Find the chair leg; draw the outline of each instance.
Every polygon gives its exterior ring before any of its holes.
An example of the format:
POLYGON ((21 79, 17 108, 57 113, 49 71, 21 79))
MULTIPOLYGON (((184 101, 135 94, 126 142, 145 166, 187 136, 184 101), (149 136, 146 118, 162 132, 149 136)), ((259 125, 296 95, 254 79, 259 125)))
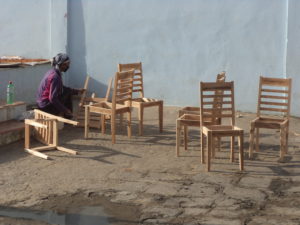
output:
POLYGON ((243 133, 242 131, 239 137, 239 156, 240 170, 243 171, 244 169, 244 150, 243 146, 244 144, 244 139, 243 141, 244 137, 243 133))
POLYGON ((115 144, 115 140, 116 130, 115 115, 111 115, 111 131, 112 139, 112 143, 115 144))
POLYGON ((188 126, 184 125, 184 149, 187 150, 188 135, 188 126))
POLYGON ((259 128, 256 128, 256 152, 259 152, 259 128))
POLYGON ((106 128, 105 120, 105 116, 103 113, 101 116, 101 130, 102 134, 105 134, 106 128))
POLYGON ((128 136, 130 139, 132 134, 131 131, 131 113, 130 110, 127 114, 127 121, 128 119, 127 124, 128 122, 127 126, 127 130, 128 136))
POLYGON ((209 130, 207 138, 207 150, 208 148, 207 153, 207 172, 211 171, 210 170, 211 153, 212 149, 212 137, 213 139, 212 134, 209 130))
POLYGON ((179 154, 180 144, 181 129, 180 120, 177 119, 176 122, 176 155, 178 158, 179 154))
POLYGON ((280 129, 280 159, 281 161, 284 157, 285 153, 285 140, 286 136, 285 129, 286 128, 282 127, 280 129))
POLYGON ((231 162, 234 162, 234 153, 235 141, 235 137, 233 136, 231 136, 231 154, 230 158, 231 162))
POLYGON ((159 130, 161 134, 163 131, 163 103, 162 101, 160 105, 159 103, 159 130))
POLYGON ((253 148, 254 136, 254 132, 255 128, 253 123, 252 122, 250 126, 250 130, 249 145, 249 158, 252 158, 253 156, 253 148))
POLYGON ((288 146, 289 132, 289 123, 286 127, 285 131, 286 133, 285 140, 286 138, 285 147, 285 154, 289 153, 288 152, 288 146))
POLYGON ((90 113, 89 107, 85 107, 85 127, 84 138, 87 139, 88 137, 89 129, 90 113))
POLYGON ((201 163, 204 164, 205 162, 205 144, 204 140, 205 136, 201 130, 200 128, 200 130, 201 134, 200 132, 201 140, 201 147, 200 145, 201 151, 201 163))
POLYGON ((30 125, 29 124, 25 124, 25 146, 24 144, 25 148, 25 149, 29 149, 30 147, 30 125))
POLYGON ((138 107, 139 119, 139 135, 142 136, 143 134, 143 122, 144 110, 143 106, 140 105, 139 109, 138 107))

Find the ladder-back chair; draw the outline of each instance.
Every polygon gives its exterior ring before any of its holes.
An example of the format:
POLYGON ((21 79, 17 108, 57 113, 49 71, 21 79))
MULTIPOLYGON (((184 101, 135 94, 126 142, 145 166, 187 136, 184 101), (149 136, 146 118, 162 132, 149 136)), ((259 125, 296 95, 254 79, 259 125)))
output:
POLYGON ((210 166, 212 154, 214 150, 215 144, 214 142, 215 138, 228 136, 231 137, 231 162, 235 161, 234 160, 234 140, 235 136, 239 136, 239 156, 240 170, 244 170, 243 155, 243 130, 236 126, 235 125, 235 118, 234 95, 234 82, 225 82, 221 83, 213 82, 200 82, 200 122, 201 144, 201 160, 203 164, 205 161, 204 142, 204 138, 207 137, 207 154, 206 159, 207 167, 207 171, 210 171, 211 166, 210 166), (230 125, 221 125, 217 123, 224 118, 230 118, 230 125), (211 125, 206 125, 207 121, 211 125))
POLYGON ((118 64, 118 70, 119 72, 128 70, 133 69, 134 69, 133 90, 133 94, 138 94, 139 96, 138 97, 134 96, 133 95, 132 103, 132 107, 136 108, 138 109, 139 131, 139 135, 143 135, 143 128, 144 112, 144 108, 156 106, 158 106, 159 120, 159 131, 163 133, 163 102, 164 101, 151 98, 148 98, 144 97, 143 73, 142 67, 142 64, 143 63, 140 62, 136 63, 122 64, 118 64))
POLYGON ((259 85, 258 101, 257 112, 257 118, 251 121, 250 130, 250 134, 249 157, 251 158, 253 157, 253 153, 254 133, 256 128, 256 151, 259 152, 259 128, 280 129, 280 159, 282 159, 287 152, 288 148, 288 143, 289 123, 290 113, 291 91, 292 81, 289 77, 288 79, 263 77, 261 75, 259 85))
POLYGON ((127 129, 128 137, 131 138, 131 104, 132 96, 133 80, 134 70, 131 70, 123 72, 116 72, 114 79, 114 87, 112 97, 112 102, 105 101, 98 103, 94 103, 90 105, 85 105, 85 138, 88 138, 90 115, 92 113, 96 114, 101 115, 101 125, 102 133, 106 132, 105 131, 105 117, 109 116, 111 120, 111 125, 112 143, 115 144, 116 126, 116 115, 127 113, 128 117, 127 118, 127 129))
MULTIPOLYGON (((178 117, 176 121, 176 156, 179 156, 180 143, 180 139, 182 128, 183 126, 184 145, 184 149, 187 150, 188 134, 188 127, 200 127, 200 107, 189 106, 183 107, 185 108, 180 109, 178 113, 178 117)), ((220 83, 225 82, 225 72, 222 72, 216 76, 216 82, 220 83)), ((221 124, 220 120, 217 124, 221 124)), ((214 99, 214 101, 216 100, 218 99, 214 99)), ((219 148, 220 150, 220 146, 219 144, 219 148)), ((221 140, 217 141, 220 142, 220 141, 221 140)))

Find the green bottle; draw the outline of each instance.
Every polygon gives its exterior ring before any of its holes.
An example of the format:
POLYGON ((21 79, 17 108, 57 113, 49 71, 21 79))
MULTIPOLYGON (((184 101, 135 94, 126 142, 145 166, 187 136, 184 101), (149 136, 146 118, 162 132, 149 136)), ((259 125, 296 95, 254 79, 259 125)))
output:
POLYGON ((7 87, 7 104, 13 104, 14 102, 14 86, 12 82, 13 81, 9 81, 9 83, 7 87))

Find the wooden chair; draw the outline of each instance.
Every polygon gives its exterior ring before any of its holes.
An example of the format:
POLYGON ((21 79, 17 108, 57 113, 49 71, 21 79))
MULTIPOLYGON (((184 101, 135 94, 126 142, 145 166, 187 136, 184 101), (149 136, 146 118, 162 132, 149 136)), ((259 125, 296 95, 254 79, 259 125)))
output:
POLYGON ((235 161, 234 160, 234 140, 235 136, 239 136, 239 154, 240 170, 244 170, 243 153, 243 130, 235 126, 235 118, 234 95, 234 82, 214 83, 210 83, 200 82, 200 97, 201 101, 200 114, 200 121, 201 143, 201 160, 203 164, 205 160, 204 145, 204 138, 207 137, 207 171, 210 171, 210 166, 212 154, 214 151, 214 145, 215 147, 214 139, 217 137, 231 136, 231 162, 235 161), (229 118, 232 124, 228 125, 206 125, 206 121, 209 121, 209 123, 215 123, 224 118, 229 118), (217 99, 213 102, 212 99, 217 99))
MULTIPOLYGON (((188 106, 185 107, 181 109, 180 109, 178 113, 178 117, 176 121, 176 154, 177 158, 179 156, 180 140, 181 132, 183 126, 184 145, 184 149, 187 150, 188 134, 188 127, 200 127, 200 107, 188 106)), ((216 76, 216 82, 221 83, 225 82, 225 72, 222 72, 216 76)), ((217 124, 221 124, 220 120, 217 124)), ((220 150, 220 144, 218 149, 220 150)), ((214 101, 216 100, 218 99, 214 99, 214 101)), ((220 141, 219 139, 218 144, 220 141)))
MULTIPOLYGON (((85 115, 84 116, 85 110, 84 105, 106 101, 108 101, 112 83, 112 78, 110 79, 108 83, 108 87, 106 92, 106 96, 103 98, 95 97, 95 93, 92 94, 91 97, 87 97, 88 84, 89 84, 90 77, 88 76, 87 75, 84 85, 83 91, 80 97, 80 101, 79 102, 77 111, 74 115, 74 120, 79 122, 78 126, 80 127, 84 127, 84 123, 85 115)), ((97 114, 95 114, 91 113, 90 118, 90 127, 96 128, 100 128, 101 126, 101 117, 97 114)))
POLYGON ((142 64, 141 62, 137 63, 123 64, 118 64, 118 71, 120 72, 132 69, 134 69, 134 76, 133 83, 134 81, 133 88, 133 94, 137 93, 140 96, 138 97, 133 96, 132 103, 132 107, 136 108, 138 109, 139 131, 139 135, 143 135, 143 124, 144 112, 144 108, 156 106, 158 106, 159 118, 159 131, 163 133, 163 102, 164 101, 151 98, 148 98, 144 97, 143 77, 142 64))
POLYGON ((282 160, 288 149, 289 120, 290 116, 291 89, 292 81, 291 79, 273 78, 264 77, 260 76, 259 89, 258 99, 257 114, 257 118, 251 121, 250 130, 250 134, 249 157, 251 158, 253 157, 253 153, 254 133, 256 128, 256 151, 259 151, 259 128, 280 129, 280 159, 282 160))
POLYGON ((123 72, 116 72, 114 80, 114 88, 112 98, 112 102, 105 101, 98 103, 94 103, 90 105, 85 105, 85 138, 88 138, 88 134, 90 125, 89 123, 90 119, 90 114, 93 113, 101 115, 101 119, 102 123, 101 127, 102 129, 102 133, 106 132, 105 131, 105 116, 110 116, 111 120, 111 125, 112 141, 113 145, 115 143, 116 125, 116 115, 127 113, 128 117, 128 121, 127 128, 128 137, 131 137, 131 104, 132 96, 133 82, 134 70, 131 70, 123 72))
POLYGON ((35 119, 25 119, 25 151, 36 156, 46 159, 50 159, 46 154, 39 152, 46 150, 54 150, 54 149, 72 154, 76 155, 77 153, 76 151, 59 146, 58 145, 58 123, 61 122, 70 124, 74 125, 78 125, 78 122, 50 114, 37 109, 34 110, 35 119), (30 148, 30 139, 31 127, 35 128, 34 129, 34 135, 37 140, 46 145, 47 146, 38 147, 34 148, 30 148))

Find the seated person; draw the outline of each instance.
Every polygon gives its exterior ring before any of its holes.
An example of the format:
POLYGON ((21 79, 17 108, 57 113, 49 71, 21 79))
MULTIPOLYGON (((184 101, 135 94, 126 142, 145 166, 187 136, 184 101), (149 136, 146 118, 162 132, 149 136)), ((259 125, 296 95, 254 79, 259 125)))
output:
POLYGON ((62 74, 68 70, 70 64, 70 60, 67 54, 60 53, 54 57, 52 63, 53 68, 46 73, 39 86, 37 96, 37 104, 39 109, 45 112, 55 115, 61 116, 70 119, 72 118, 72 101, 71 96, 82 92, 82 89, 79 90, 70 88, 63 85, 62 74))

